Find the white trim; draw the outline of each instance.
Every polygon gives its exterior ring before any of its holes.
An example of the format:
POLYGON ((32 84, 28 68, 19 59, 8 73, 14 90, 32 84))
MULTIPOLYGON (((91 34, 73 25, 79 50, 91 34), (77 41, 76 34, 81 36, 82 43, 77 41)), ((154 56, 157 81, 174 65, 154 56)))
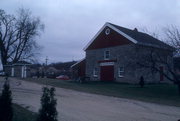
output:
POLYGON ((33 64, 31 64, 12 64, 12 66, 29 66, 33 64))
POLYGON ((6 66, 29 66, 33 64, 12 64, 10 65, 3 65, 6 66))
POLYGON ((105 34, 108 35, 110 34, 110 29, 108 27, 105 31, 105 34))
POLYGON ((126 38, 132 42, 136 44, 137 42, 138 41, 134 39, 128 35, 118 29, 112 25, 110 24, 106 25, 111 28, 126 38))
POLYGON ((108 27, 112 29, 118 33, 126 38, 132 42, 136 44, 137 42, 138 41, 134 39, 128 35, 118 29, 109 23, 107 21, 103 26, 91 40, 85 47, 83 50, 85 50, 92 44, 99 34, 103 31, 105 27, 108 27))
POLYGON ((100 63, 100 66, 112 66, 116 63, 112 62, 104 62, 100 63))
POLYGON ((124 77, 124 68, 123 66, 122 66, 118 68, 118 77, 124 77), (123 68, 123 70, 120 70, 120 68, 123 68), (123 74, 123 75, 121 74, 122 72, 123 74))
POLYGON ((28 67, 24 66, 24 78, 28 77, 27 76, 27 68, 28 67))
POLYGON ((94 68, 93 73, 93 77, 98 77, 98 72, 97 68, 94 68))
POLYGON ((109 60, 110 58, 110 50, 105 50, 104 53, 104 60, 109 60), (109 58, 106 58, 106 52, 109 52, 109 58))
POLYGON ((83 49, 84 50, 86 50, 93 42, 97 37, 104 29, 107 25, 109 23, 106 22, 103 26, 95 35, 90 41, 83 49))
POLYGON ((11 70, 11 76, 14 77, 14 67, 12 67, 11 70))
POLYGON ((71 68, 78 64, 84 60, 86 60, 84 59, 86 58, 82 59, 77 62, 71 66, 71 68))
POLYGON ((22 66, 21 71, 21 78, 26 78, 27 76, 27 68, 24 64, 24 66, 22 66))
POLYGON ((24 78, 24 66, 22 66, 21 69, 21 78, 24 78))

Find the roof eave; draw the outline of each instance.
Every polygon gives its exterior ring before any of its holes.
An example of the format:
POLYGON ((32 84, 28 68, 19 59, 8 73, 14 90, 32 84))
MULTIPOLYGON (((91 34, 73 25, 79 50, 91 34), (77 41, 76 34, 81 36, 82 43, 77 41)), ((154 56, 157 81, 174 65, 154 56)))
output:
POLYGON ((110 23, 106 22, 103 26, 95 35, 88 43, 83 49, 85 51, 86 51, 88 47, 92 44, 95 39, 96 37, 97 39, 97 37, 103 30, 107 25, 108 24, 110 23))
POLYGON ((152 47, 162 49, 173 51, 174 51, 174 48, 172 47, 165 47, 161 46, 148 43, 146 43, 138 42, 137 45, 140 45, 152 47))
POLYGON ((85 60, 85 58, 84 58, 80 60, 71 66, 70 68, 72 68, 78 64, 85 60))
POLYGON ((136 44, 137 42, 138 41, 134 39, 128 35, 118 29, 109 23, 107 21, 103 26, 96 34, 91 40, 83 49, 85 52, 91 44, 92 44, 99 34, 103 31, 105 27, 108 27, 112 29, 118 33, 126 38, 132 42, 136 44))

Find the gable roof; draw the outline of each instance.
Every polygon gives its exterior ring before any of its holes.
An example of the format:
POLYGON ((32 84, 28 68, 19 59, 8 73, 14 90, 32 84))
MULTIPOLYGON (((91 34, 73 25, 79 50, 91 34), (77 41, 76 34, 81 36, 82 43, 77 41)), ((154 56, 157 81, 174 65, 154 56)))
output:
POLYGON ((82 59, 78 61, 69 68, 73 68, 77 65, 86 60, 85 59, 84 57, 83 59, 82 59))
POLYGON ((149 35, 145 33, 137 31, 137 29, 133 30, 122 27, 111 23, 106 22, 108 23, 105 23, 104 25, 92 39, 87 45, 84 49, 85 50, 89 49, 88 48, 94 41, 98 36, 104 29, 106 27, 108 27, 112 29, 118 33, 123 36, 127 39, 134 43, 134 44, 138 44, 142 45, 149 46, 153 47, 166 49, 173 50, 173 49, 174 48, 169 45, 149 35))
POLYGON ((19 66, 28 65, 32 65, 32 64, 26 61, 19 61, 15 63, 10 62, 6 65, 3 66, 19 66))

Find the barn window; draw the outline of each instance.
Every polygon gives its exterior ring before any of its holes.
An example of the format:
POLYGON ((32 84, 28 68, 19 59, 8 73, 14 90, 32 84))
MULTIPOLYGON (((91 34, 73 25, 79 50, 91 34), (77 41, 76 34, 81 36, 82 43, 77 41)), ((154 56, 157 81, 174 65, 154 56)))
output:
POLYGON ((107 50, 105 51, 104 52, 104 59, 106 60, 110 59, 110 52, 111 51, 107 50))
POLYGON ((124 67, 119 67, 118 70, 118 76, 120 77, 124 77, 124 67))
POLYGON ((105 34, 108 35, 110 34, 110 29, 108 27, 105 31, 105 34))
POLYGON ((97 68, 94 68, 93 72, 93 76, 96 77, 98 76, 98 73, 97 68))

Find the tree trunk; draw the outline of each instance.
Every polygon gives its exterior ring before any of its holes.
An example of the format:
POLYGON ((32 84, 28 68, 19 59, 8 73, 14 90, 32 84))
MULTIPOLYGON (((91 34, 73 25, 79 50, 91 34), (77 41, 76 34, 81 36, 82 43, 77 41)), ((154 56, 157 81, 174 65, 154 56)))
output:
POLYGON ((177 84, 178 86, 178 90, 180 96, 180 82, 178 82, 177 84))
POLYGON ((2 40, 0 40, 0 52, 1 58, 0 56, 1 60, 1 61, 3 69, 4 71, 4 65, 8 64, 7 63, 7 53, 5 52, 7 52, 2 42, 2 40))
POLYGON ((5 57, 3 56, 1 56, 1 61, 3 70, 4 72, 4 65, 7 65, 7 61, 5 57))

